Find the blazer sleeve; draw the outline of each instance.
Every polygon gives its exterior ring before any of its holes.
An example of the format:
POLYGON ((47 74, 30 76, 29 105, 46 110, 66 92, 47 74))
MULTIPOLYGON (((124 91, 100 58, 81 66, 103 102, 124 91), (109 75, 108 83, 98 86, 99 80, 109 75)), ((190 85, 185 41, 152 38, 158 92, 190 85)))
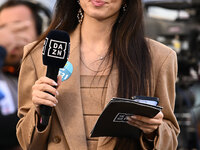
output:
MULTIPOLYGON (((175 52, 171 50, 161 66, 158 76, 156 85, 155 90, 155 96, 160 98, 158 99, 160 99, 159 105, 163 107, 162 111, 164 115, 163 122, 160 126, 159 126, 157 135, 154 140, 154 149, 158 150, 162 150, 163 148, 167 150, 174 150, 176 149, 178 144, 177 137, 180 131, 176 118, 174 114, 175 96, 175 84, 177 77, 177 57, 175 52)), ((143 134, 140 138, 141 145, 143 149, 148 149, 147 145, 146 144, 143 140, 143 134)))
MULTIPOLYGON (((17 125, 17 137, 20 144, 23 149, 24 150, 36 150, 34 149, 41 150, 45 150, 47 146, 47 139, 49 134, 50 128, 50 123, 43 132, 39 132, 37 128, 38 116, 37 116, 35 107, 32 102, 32 87, 37 79, 36 70, 36 68, 32 59, 31 54, 30 54, 26 57, 27 58, 23 60, 20 72, 18 87, 18 100, 19 98, 18 107, 18 115, 20 119, 17 125), (37 146, 40 145, 39 147, 37 146)), ((24 49, 26 53, 26 50, 31 47, 29 46, 28 46, 24 49)), ((26 55, 25 53, 24 56, 26 55)), ((51 123, 51 118, 50 121, 51 123)))

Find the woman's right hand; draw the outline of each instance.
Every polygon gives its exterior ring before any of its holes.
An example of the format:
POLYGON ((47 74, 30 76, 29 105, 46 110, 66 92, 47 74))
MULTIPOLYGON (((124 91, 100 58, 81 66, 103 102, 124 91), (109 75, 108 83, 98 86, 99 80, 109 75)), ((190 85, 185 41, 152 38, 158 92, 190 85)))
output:
POLYGON ((58 102, 58 101, 55 96, 59 95, 57 89, 59 86, 61 82, 61 78, 59 76, 58 79, 58 83, 57 83, 53 80, 47 77, 40 77, 35 83, 32 88, 32 101, 36 108, 37 113, 40 115, 39 105, 44 105, 52 107, 55 107, 58 102), (55 86, 56 86, 56 88, 52 87, 55 86), (54 96, 50 95, 53 94, 54 96), (52 94, 49 94, 50 92, 52 94), (47 93, 48 91, 49 93, 47 93))

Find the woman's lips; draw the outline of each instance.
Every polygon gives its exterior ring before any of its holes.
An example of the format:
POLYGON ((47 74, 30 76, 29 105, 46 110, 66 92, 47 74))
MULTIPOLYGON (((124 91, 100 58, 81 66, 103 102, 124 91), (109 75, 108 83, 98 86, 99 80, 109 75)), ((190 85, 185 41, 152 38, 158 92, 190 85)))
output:
POLYGON ((102 6, 106 3, 105 2, 101 0, 91 0, 92 4, 97 7, 101 7, 102 6))

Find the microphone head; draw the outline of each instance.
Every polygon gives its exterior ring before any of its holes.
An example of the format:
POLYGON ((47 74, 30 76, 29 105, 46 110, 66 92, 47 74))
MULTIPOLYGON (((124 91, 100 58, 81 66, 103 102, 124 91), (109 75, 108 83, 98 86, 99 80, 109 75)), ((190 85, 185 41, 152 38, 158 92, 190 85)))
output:
POLYGON ((53 67, 58 68, 63 68, 65 65, 68 59, 70 47, 70 38, 67 32, 59 30, 53 30, 49 32, 45 40, 43 50, 43 63, 44 65, 53 67))

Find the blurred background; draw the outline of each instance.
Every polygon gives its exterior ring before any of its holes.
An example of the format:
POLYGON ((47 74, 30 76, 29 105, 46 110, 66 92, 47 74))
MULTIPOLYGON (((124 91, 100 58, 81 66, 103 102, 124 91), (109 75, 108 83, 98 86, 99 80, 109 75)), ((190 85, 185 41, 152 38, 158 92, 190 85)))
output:
POLYGON ((200 0, 143 0, 144 6, 144 12, 146 33, 147 37, 154 39, 172 48, 177 53, 178 59, 178 79, 176 85, 176 95, 175 114, 179 123, 181 130, 181 132, 178 139, 179 143, 178 150, 195 150, 200 149, 199 145, 200 141, 200 75, 200 0))
POLYGON ((17 115, 18 103, 18 78, 23 51, 24 46, 32 42, 37 40, 40 35, 47 29, 52 18, 52 13, 54 6, 56 0, 0 0, 0 150, 21 150, 20 146, 16 137, 16 126, 19 119, 17 115))
MULTIPOLYGON (((56 1, 57 0, 34 0, 32 1, 36 1, 41 3, 48 7, 50 10, 53 10, 54 5, 56 1)), ((0 0, 0 5, 4 3, 4 2, 8 0, 0 0)))
MULTIPOLYGON (((177 53, 178 59, 178 78, 176 88, 176 95, 175 114, 179 123, 181 130, 181 132, 178 138, 179 142, 178 150, 200 150, 200 0, 143 0, 144 12, 144 18, 146 34, 147 37, 154 39, 170 47, 177 53)), ((41 3, 45 6, 52 12, 56 0, 35 0, 40 3, 41 3)), ((0 0, 0 5, 1 5, 7 0, 0 0)))

